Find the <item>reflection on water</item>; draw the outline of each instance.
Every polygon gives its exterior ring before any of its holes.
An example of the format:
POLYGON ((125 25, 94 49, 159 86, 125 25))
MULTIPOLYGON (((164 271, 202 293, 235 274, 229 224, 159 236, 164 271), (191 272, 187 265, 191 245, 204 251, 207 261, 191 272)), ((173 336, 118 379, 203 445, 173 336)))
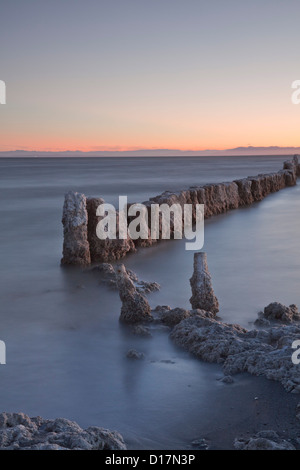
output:
MULTIPOLYGON (((120 430, 131 447, 170 448, 183 445, 209 431, 214 421, 225 415, 233 390, 215 381, 221 372, 219 366, 200 363, 174 346, 163 331, 155 331, 151 340, 136 337, 118 323, 120 304, 117 293, 99 285, 96 277, 76 270, 64 270, 59 267, 62 243, 61 216, 64 192, 70 189, 101 196, 114 204, 119 194, 127 194, 132 200, 141 201, 166 189, 173 189, 206 182, 227 180, 280 168, 283 157, 243 158, 170 158, 156 159, 0 160, 0 204, 1 230, 0 234, 1 272, 0 300, 1 304, 1 321, 0 338, 7 343, 7 366, 0 366, 1 385, 0 394, 1 409, 8 411, 23 411, 29 414, 50 417, 62 416, 78 421, 82 426, 97 425, 120 430), (145 361, 132 362, 126 358, 126 352, 133 347, 145 353, 145 361)), ((299 217, 300 193, 298 187, 284 190, 249 208, 234 211, 207 221, 205 229, 205 247, 216 293, 220 299, 222 317, 229 322, 237 322, 247 327, 255 318, 257 311, 272 301, 300 304, 299 292, 300 264, 298 236, 300 226, 299 217)), ((160 304, 188 307, 190 294, 189 278, 192 273, 192 252, 185 251, 183 240, 158 243, 154 248, 140 250, 139 254, 129 256, 124 262, 143 279, 161 283, 161 291, 148 296, 152 306, 160 304)), ((232 387, 240 387, 240 393, 251 395, 260 382, 250 385, 248 375, 232 387)), ((244 402, 239 405, 241 415, 250 411, 244 402)))

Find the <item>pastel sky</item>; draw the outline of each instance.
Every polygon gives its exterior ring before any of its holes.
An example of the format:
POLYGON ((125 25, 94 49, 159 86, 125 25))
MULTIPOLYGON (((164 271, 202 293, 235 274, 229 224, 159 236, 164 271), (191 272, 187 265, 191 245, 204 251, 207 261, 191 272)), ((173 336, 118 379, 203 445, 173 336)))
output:
POLYGON ((121 150, 162 148, 199 150, 206 149, 222 149, 240 146, 300 146, 300 107, 291 103, 292 81, 300 79, 299 40, 300 0, 36 0, 0 0, 0 79, 7 83, 7 105, 0 105, 0 151, 20 149, 33 150, 121 150))

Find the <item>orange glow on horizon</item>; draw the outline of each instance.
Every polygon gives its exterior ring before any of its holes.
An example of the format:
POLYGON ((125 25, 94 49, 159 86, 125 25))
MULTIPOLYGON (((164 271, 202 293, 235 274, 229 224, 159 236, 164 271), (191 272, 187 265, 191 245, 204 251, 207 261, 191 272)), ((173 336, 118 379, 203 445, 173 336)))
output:
POLYGON ((189 121, 178 118, 168 121, 168 125, 160 119, 148 121, 139 126, 139 122, 135 121, 128 129, 125 124, 112 126, 99 126, 97 120, 91 119, 88 126, 84 126, 81 121, 77 123, 69 121, 52 123, 48 125, 42 122, 19 122, 12 127, 8 120, 3 119, 3 132, 0 143, 0 151, 5 152, 20 150, 42 152, 101 152, 105 151, 114 152, 146 150, 145 151, 165 150, 186 152, 223 151, 240 147, 268 147, 272 146, 285 147, 300 147, 298 125, 300 114, 300 109, 295 105, 292 109, 293 115, 285 118, 281 116, 268 114, 259 116, 248 113, 247 119, 238 119, 238 116, 222 113, 210 116, 206 121, 189 119, 189 121))
POLYGON ((132 146, 88 146, 46 145, 30 145, 26 144, 14 145, 0 145, 0 152, 12 152, 16 151, 39 152, 80 152, 84 153, 93 152, 126 152, 149 151, 162 151, 197 152, 224 152, 231 149, 242 148, 247 149, 248 147, 268 149, 272 147, 297 149, 300 148, 300 144, 289 145, 291 144, 278 145, 276 144, 265 145, 267 144, 249 145, 238 144, 225 147, 213 146, 209 148, 207 147, 183 147, 167 145, 167 146, 142 147, 132 146))
POLYGON ((80 152, 84 153, 93 152, 115 152, 156 151, 162 150, 186 152, 208 152, 215 151, 220 152, 242 147, 246 149, 248 147, 262 147, 266 149, 270 147, 289 148, 300 148, 300 143, 294 143, 287 142, 279 143, 269 143, 265 142, 261 143, 234 143, 223 146, 218 145, 202 146, 179 146, 165 143, 162 145, 151 146, 121 145, 116 146, 114 145, 80 145, 80 143, 71 145, 64 142, 58 142, 54 143, 50 141, 47 143, 37 141, 34 145, 25 140, 17 144, 0 144, 0 152, 22 151, 35 152, 80 152))

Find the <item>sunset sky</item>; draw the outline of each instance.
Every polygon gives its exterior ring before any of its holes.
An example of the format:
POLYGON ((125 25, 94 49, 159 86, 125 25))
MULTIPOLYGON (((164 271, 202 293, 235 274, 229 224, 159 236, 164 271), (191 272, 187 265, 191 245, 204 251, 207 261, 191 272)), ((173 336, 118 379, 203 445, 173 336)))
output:
POLYGON ((85 151, 147 149, 158 148, 199 150, 208 149, 223 149, 241 146, 300 146, 300 106, 291 103, 292 82, 300 78, 299 43, 300 1, 294 0, 82 0, 0 0, 0 78, 7 83, 7 105, 0 105, 0 152, 18 149, 33 150, 80 150, 85 151))

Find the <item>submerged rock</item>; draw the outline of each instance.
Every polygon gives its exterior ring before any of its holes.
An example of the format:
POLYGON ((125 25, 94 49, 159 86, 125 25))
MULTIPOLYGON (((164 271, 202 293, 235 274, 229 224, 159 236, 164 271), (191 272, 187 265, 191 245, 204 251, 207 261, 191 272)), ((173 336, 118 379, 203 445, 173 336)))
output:
MULTIPOLYGON (((101 263, 91 268, 91 271, 99 275, 99 279, 101 284, 108 285, 110 288, 118 290, 117 281, 117 276, 116 271, 112 264, 108 263, 101 263)), ((157 282, 152 282, 140 281, 137 275, 132 270, 125 268, 128 276, 134 284, 138 292, 147 294, 148 293, 160 290, 160 286, 157 282)))
POLYGON ((207 450, 209 447, 209 445, 206 439, 205 438, 201 438, 199 439, 193 440, 191 444, 192 446, 193 447, 200 450, 207 450))
POLYGON ((220 382, 227 384, 231 384, 234 383, 234 379, 231 377, 233 376, 228 375, 224 376, 221 380, 220 378, 220 382))
POLYGON ((136 288, 138 292, 147 294, 152 292, 159 291, 160 289, 160 285, 156 282, 137 281, 135 284, 136 288))
POLYGON ((137 325, 133 327, 132 332, 135 335, 143 337, 148 337, 148 338, 152 337, 152 335, 149 329, 149 328, 146 327, 142 325, 137 325))
POLYGON ((136 351, 137 350, 132 349, 128 351, 126 355, 127 357, 128 358, 136 360, 139 360, 144 359, 144 353, 136 351))
POLYGON ((181 308, 176 308, 172 309, 171 307, 167 306, 157 306, 152 312, 153 316, 157 322, 159 322, 169 327, 173 327, 178 324, 183 320, 190 317, 199 316, 203 318, 214 318, 214 314, 205 311, 200 309, 188 310, 181 308))
POLYGON ((147 321, 151 321, 152 319, 150 306, 146 298, 142 294, 138 292, 134 284, 127 273, 124 264, 117 266, 116 274, 117 284, 119 291, 119 295, 122 302, 120 320, 126 323, 132 324, 137 323, 141 323, 147 321))
POLYGON ((197 309, 204 310, 210 312, 214 314, 218 313, 219 309, 219 304, 218 300, 215 295, 213 290, 211 277, 208 269, 207 262, 207 258, 206 253, 200 252, 194 254, 194 270, 193 275, 190 280, 191 287, 192 291, 192 296, 190 299, 191 304, 193 309, 197 309))
POLYGON ((22 413, 0 413, 0 449, 11 450, 114 450, 126 450, 126 446, 122 437, 118 432, 109 430, 94 426, 88 428, 84 430, 75 422, 62 418, 58 418, 54 420, 49 420, 38 417, 30 418, 26 415, 22 413))
POLYGON ((259 318, 256 319, 254 323, 256 325, 254 326, 263 327, 269 327, 271 324, 271 322, 263 317, 263 312, 261 312, 257 315, 259 315, 259 318))
POLYGON ((237 450, 296 450, 294 446, 289 442, 284 439, 280 438, 278 434, 274 431, 266 431, 268 430, 259 432, 252 437, 243 438, 235 439, 234 444, 234 448, 237 450))
POLYGON ((99 282, 108 286, 112 288, 117 290, 116 272, 115 271, 114 267, 109 263, 100 263, 92 268, 91 271, 96 274, 99 278, 99 282))
POLYGON ((164 324, 168 326, 172 327, 179 323, 184 319, 190 317, 190 312, 187 310, 180 308, 171 309, 170 307, 156 307, 155 312, 158 316, 157 318, 164 324))

